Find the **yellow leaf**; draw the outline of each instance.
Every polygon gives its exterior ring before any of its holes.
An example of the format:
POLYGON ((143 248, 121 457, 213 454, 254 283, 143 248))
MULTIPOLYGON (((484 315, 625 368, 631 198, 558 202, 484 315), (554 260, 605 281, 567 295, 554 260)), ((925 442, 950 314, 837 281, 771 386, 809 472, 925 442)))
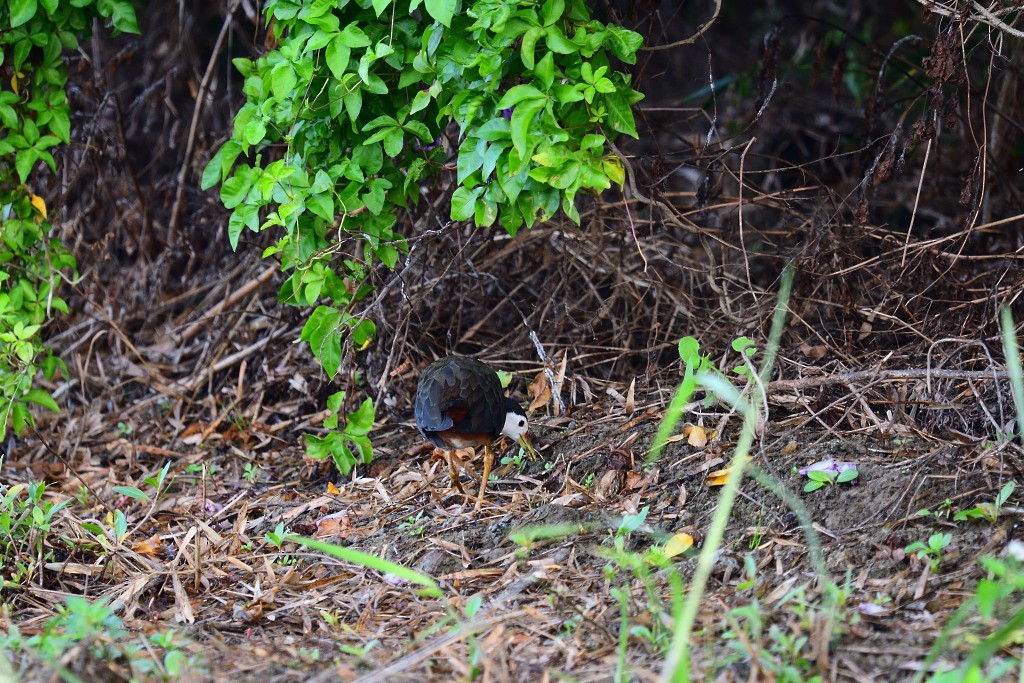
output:
POLYGON ((683 429, 683 433, 687 438, 687 443, 692 446, 698 448, 702 448, 707 445, 708 435, 707 430, 700 426, 692 425, 688 425, 683 429))
POLYGON ((684 533, 677 533, 672 536, 666 544, 663 550, 666 557, 671 558, 684 552, 693 546, 694 540, 691 535, 684 533))
POLYGON ((727 469, 712 473, 708 475, 706 481, 709 486, 721 486, 725 484, 728 478, 729 471, 728 467, 727 469))
MULTIPOLYGON (((711 472, 706 475, 706 481, 709 486, 720 486, 725 484, 728 478, 732 468, 727 466, 726 468, 711 472)), ((750 462, 753 457, 748 456, 745 462, 750 462)))
POLYGON ((29 193, 31 205, 39 212, 43 219, 47 219, 47 211, 44 199, 36 194, 29 193))
POLYGON ((327 492, 330 494, 339 494, 340 490, 331 482, 328 483, 327 492))

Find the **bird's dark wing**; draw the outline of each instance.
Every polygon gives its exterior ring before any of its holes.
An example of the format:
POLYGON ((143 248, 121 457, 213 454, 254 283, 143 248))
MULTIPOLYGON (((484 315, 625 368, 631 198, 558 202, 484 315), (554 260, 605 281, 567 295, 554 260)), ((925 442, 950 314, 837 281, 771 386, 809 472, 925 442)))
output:
POLYGON ((503 425, 505 413, 504 398, 498 378, 494 371, 480 361, 464 357, 446 357, 432 363, 421 375, 416 395, 415 414, 418 428, 424 436, 432 441, 430 432, 444 431, 454 427, 463 433, 472 434, 486 433, 496 438, 503 425))

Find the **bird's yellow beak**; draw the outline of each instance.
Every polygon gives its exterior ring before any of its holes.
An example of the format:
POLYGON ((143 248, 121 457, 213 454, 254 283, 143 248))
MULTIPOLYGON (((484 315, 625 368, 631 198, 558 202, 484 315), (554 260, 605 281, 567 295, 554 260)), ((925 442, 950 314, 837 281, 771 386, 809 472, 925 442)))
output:
POLYGON ((537 453, 529 439, 527 434, 525 434, 518 439, 518 443, 523 450, 527 453, 528 457, 532 460, 537 459, 537 453))

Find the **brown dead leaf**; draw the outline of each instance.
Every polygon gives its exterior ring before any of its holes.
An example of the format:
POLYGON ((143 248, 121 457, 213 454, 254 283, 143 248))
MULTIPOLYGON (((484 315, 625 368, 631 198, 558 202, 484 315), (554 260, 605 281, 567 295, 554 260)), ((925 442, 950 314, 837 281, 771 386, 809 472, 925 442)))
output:
POLYGON ((613 469, 605 472, 597 482, 594 488, 594 495, 599 500, 611 500, 619 496, 623 489, 625 480, 625 473, 621 470, 613 469))
POLYGON ((806 357, 812 359, 823 359, 827 357, 829 352, 828 346, 820 345, 811 345, 804 343, 798 347, 799 352, 806 357))
POLYGON ((197 434, 201 434, 207 427, 207 423, 200 422, 196 422, 189 425, 179 436, 179 438, 184 440, 186 438, 197 434))
POLYGON ((646 477, 640 472, 635 470, 631 470, 626 472, 625 484, 628 489, 635 490, 642 488, 649 483, 646 477))
POLYGON ((327 515, 317 521, 317 529, 314 538, 336 537, 343 537, 351 527, 351 521, 347 509, 343 511, 327 515))
POLYGON ((532 412, 544 406, 551 400, 552 396, 546 373, 542 370, 535 377, 534 381, 528 385, 528 394, 534 397, 529 406, 528 412, 532 412))
POLYGON ((696 425, 688 425, 683 428, 683 434, 687 439, 687 443, 692 446, 698 448, 702 448, 706 446, 708 439, 708 432, 704 427, 696 425))
POLYGON ((785 445, 781 451, 781 455, 789 455, 796 451, 798 445, 795 440, 791 440, 785 445))
POLYGON ((162 549, 159 534, 154 535, 133 545, 132 550, 141 555, 154 558, 160 556, 162 549))

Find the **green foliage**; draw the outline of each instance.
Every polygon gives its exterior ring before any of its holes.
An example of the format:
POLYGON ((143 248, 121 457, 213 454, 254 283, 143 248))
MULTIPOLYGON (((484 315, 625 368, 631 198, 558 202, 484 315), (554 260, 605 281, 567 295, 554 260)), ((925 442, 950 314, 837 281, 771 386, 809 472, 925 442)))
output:
POLYGON ((67 304, 56 295, 61 270, 75 268, 75 260, 52 235, 45 202, 27 187, 41 161, 53 173, 57 168, 51 149, 70 142, 70 115, 65 89, 67 74, 61 51, 77 48, 81 39, 89 36, 94 18, 108 19, 115 32, 138 32, 134 11, 128 0, 13 0, 0 4, 0 68, 14 76, 0 85, 0 283, 0 440, 9 424, 19 433, 31 422, 30 403, 56 411, 58 406, 48 392, 31 386, 38 370, 48 379, 65 366, 42 344, 41 329, 56 312, 67 313, 67 304))
MULTIPOLYGON (((683 378, 676 390, 652 443, 652 448, 646 459, 647 464, 656 461, 682 417, 683 409, 699 386, 699 378, 703 375, 711 374, 724 378, 708 354, 701 353, 700 344, 696 338, 688 336, 679 340, 678 351, 683 367, 683 378)), ((748 363, 757 350, 752 340, 746 337, 740 337, 731 342, 732 349, 743 356, 745 362, 733 368, 735 374, 749 379, 749 368, 748 363)), ((707 393, 704 403, 709 406, 715 397, 712 391, 707 393)))
POLYGON ((970 648, 969 654, 959 666, 947 671, 940 671, 927 678, 932 683, 985 683, 1007 680, 1011 670, 1020 668, 1020 661, 1010 654, 1019 650, 1020 632, 1024 625, 1024 602, 1020 599, 1024 588, 1024 548, 1019 541, 1011 541, 1004 557, 984 557, 978 560, 988 575, 979 581, 974 591, 947 622, 942 633, 932 647, 921 671, 914 680, 923 680, 923 672, 932 670, 932 664, 940 655, 957 646, 970 648))
MULTIPOLYGON (((732 653, 714 664, 721 671, 726 670, 738 661, 745 662, 760 675, 759 679, 778 681, 782 683, 814 683, 824 680, 814 660, 814 649, 809 635, 816 634, 821 624, 827 623, 842 629, 857 620, 856 615, 845 608, 848 591, 833 586, 829 594, 835 598, 818 605, 808 598, 806 590, 802 587, 791 589, 773 609, 753 595, 749 602, 729 610, 725 617, 727 627, 721 635, 732 653), (773 619, 774 610, 778 609, 778 617, 773 619)), ((747 579, 742 590, 750 590, 756 585, 753 558, 748 555, 745 559, 745 572, 747 579)))
POLYGON ((323 459, 331 455, 339 472, 345 475, 349 474, 356 464, 369 464, 372 460, 372 446, 368 434, 372 428, 375 414, 372 398, 366 398, 356 411, 346 414, 345 427, 339 431, 339 415, 346 392, 340 391, 328 398, 328 408, 332 413, 324 422, 324 427, 330 430, 324 438, 308 434, 304 435, 307 455, 315 459, 323 459))
POLYGON ((993 502, 989 503, 982 503, 976 507, 962 510, 958 512, 954 515, 954 521, 977 520, 984 520, 993 524, 997 521, 1000 509, 1010 497, 1015 489, 1016 485, 1014 481, 1009 481, 1003 486, 993 502))
POLYGON ((749 377, 752 368, 751 361, 758 348, 754 345, 754 341, 745 336, 741 336, 733 340, 731 344, 731 348, 742 356, 744 361, 743 363, 734 367, 733 372, 738 375, 744 377, 749 377))
POLYGON ((952 536, 948 533, 937 533, 930 536, 926 542, 917 541, 907 546, 904 551, 907 555, 915 553, 920 560, 928 559, 933 572, 937 570, 942 560, 942 551, 952 543, 952 536))
POLYGON ((42 564, 52 559, 51 538, 55 515, 72 500, 68 499, 56 504, 44 498, 45 488, 44 482, 33 482, 28 484, 20 483, 10 486, 0 484, 0 569, 0 589, 10 585, 22 586, 34 577, 42 564))
POLYGON ((853 481, 859 476, 859 472, 853 468, 849 468, 838 472, 827 470, 813 470, 808 472, 807 476, 810 480, 804 485, 804 492, 811 492, 826 486, 832 486, 853 481))
MULTIPOLYGON (((631 108, 642 96, 630 87, 630 75, 612 69, 612 59, 632 64, 643 39, 636 33, 593 20, 584 0, 505 1, 405 0, 268 0, 263 11, 278 48, 256 60, 235 59, 247 100, 235 117, 232 135, 210 161, 201 179, 204 189, 219 185, 221 200, 232 211, 227 230, 234 248, 243 230, 274 229, 280 238, 263 256, 278 255, 288 276, 279 293, 281 302, 315 308, 301 335, 331 379, 338 373, 345 345, 363 348, 376 335, 373 323, 353 313, 355 305, 370 295, 369 275, 378 264, 393 269, 408 245, 396 229, 398 214, 417 204, 424 186, 443 187, 450 165, 448 139, 456 139, 455 185, 450 217, 484 226, 499 224, 510 233, 551 217, 559 208, 579 222, 575 199, 580 192, 600 192, 625 179, 619 158, 608 152, 610 139, 619 134, 637 135, 631 108)), ((345 439, 335 438, 328 448, 345 473, 353 458, 343 452, 345 439)))
POLYGON ((0 634, 0 650, 7 652, 24 652, 53 667, 66 680, 79 680, 64 669, 62 659, 76 647, 87 649, 92 657, 100 661, 117 661, 127 657, 131 662, 131 669, 136 675, 157 674, 168 680, 177 680, 195 668, 178 643, 175 634, 170 631, 152 633, 148 638, 148 644, 144 645, 138 642, 138 637, 127 632, 112 607, 102 600, 91 603, 82 596, 70 595, 65 598, 65 604, 56 606, 57 615, 45 622, 37 634, 27 637, 13 624, 5 634, 0 634))

